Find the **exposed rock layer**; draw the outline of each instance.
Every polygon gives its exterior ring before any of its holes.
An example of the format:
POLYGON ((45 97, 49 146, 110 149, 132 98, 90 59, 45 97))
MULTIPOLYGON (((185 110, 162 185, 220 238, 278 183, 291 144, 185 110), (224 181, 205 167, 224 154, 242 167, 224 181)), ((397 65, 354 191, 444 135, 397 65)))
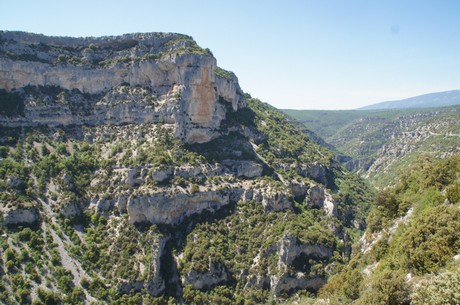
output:
POLYGON ((25 107, 24 116, 6 117, 0 116, 0 124, 9 127, 23 126, 89 124, 155 123, 163 120, 177 125, 175 135, 190 143, 200 143, 207 142, 219 135, 220 122, 225 118, 227 107, 218 102, 228 103, 233 111, 245 106, 245 101, 235 75, 228 72, 225 77, 215 73, 217 68, 216 61, 209 51, 199 48, 191 38, 186 35, 158 33, 125 35, 113 37, 91 38, 74 38, 52 37, 16 32, 0 32, 0 89, 17 92, 24 101, 25 107), (58 97, 49 95, 41 101, 27 99, 28 94, 22 89, 29 86, 61 88, 65 94, 58 97), (133 93, 125 95, 116 92, 123 90, 123 85, 142 88, 142 100, 137 95, 135 103, 132 99, 133 93), (86 111, 76 116, 73 110, 83 104, 87 104, 86 111))
POLYGON ((39 220, 39 215, 37 209, 33 207, 28 207, 30 208, 21 208, 9 209, 5 211, 4 210, 3 220, 3 224, 6 225, 12 225, 25 224, 29 225, 35 223, 39 220))

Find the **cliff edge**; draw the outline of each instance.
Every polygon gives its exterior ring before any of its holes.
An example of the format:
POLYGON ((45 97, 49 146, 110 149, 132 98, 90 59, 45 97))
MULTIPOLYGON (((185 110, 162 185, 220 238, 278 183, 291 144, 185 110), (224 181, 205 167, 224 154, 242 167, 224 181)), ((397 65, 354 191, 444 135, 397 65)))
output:
MULTIPOLYGON (((0 31, 0 88, 4 103, 13 100, 17 105, 13 112, 0 111, 0 125, 7 127, 22 127, 46 125, 88 125, 165 122, 175 125, 175 135, 188 143, 205 143, 219 136, 220 123, 225 117, 227 111, 235 111, 245 106, 246 102, 235 75, 217 67, 216 60, 208 49, 201 49, 190 36, 170 33, 159 33, 131 34, 94 38, 49 37, 30 33, 0 31)), ((3 105, 6 110, 9 105, 3 105)))

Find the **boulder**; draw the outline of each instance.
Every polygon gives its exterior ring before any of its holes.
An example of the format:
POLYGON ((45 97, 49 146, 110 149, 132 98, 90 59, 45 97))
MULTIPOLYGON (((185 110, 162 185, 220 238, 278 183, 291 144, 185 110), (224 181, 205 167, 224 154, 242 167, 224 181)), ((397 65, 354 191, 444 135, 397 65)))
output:
POLYGON ((263 171, 263 166, 260 164, 256 162, 250 161, 239 161, 235 164, 236 168, 236 172, 238 177, 241 177, 252 178, 261 176, 263 171))
POLYGON ((173 169, 171 168, 167 168, 165 169, 158 169, 152 170, 151 175, 152 178, 155 182, 160 183, 161 183, 168 180, 172 177, 173 173, 173 169))
POLYGON ((263 171, 263 166, 257 162, 245 160, 224 160, 222 163, 232 172, 238 177, 253 178, 261 176, 263 171))
POLYGON ((23 208, 15 208, 5 211, 3 215, 3 225, 30 225, 36 223, 39 219, 39 215, 38 210, 34 207, 27 207, 23 208))
POLYGON ((337 203, 329 193, 322 187, 318 185, 312 184, 308 190, 306 195, 305 202, 309 207, 318 208, 323 208, 328 216, 337 216, 337 203))
POLYGON ((223 263, 219 262, 212 262, 210 259, 209 264, 208 271, 198 272, 193 269, 184 276, 182 281, 184 285, 190 284, 195 289, 204 290, 209 289, 215 286, 229 281, 231 277, 229 272, 223 263))

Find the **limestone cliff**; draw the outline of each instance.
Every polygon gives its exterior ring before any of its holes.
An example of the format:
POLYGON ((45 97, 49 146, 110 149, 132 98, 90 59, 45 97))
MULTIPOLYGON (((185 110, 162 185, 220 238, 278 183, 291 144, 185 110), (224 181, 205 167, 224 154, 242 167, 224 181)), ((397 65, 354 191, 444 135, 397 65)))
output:
POLYGON ((0 88, 11 94, 19 96, 19 102, 23 103, 24 113, 13 115, 0 115, 0 124, 7 127, 49 125, 91 125, 108 124, 169 122, 175 125, 175 135, 189 143, 203 143, 219 136, 220 123, 225 118, 227 109, 236 110, 245 106, 245 101, 236 77, 233 73, 216 74, 217 67, 216 60, 208 50, 200 48, 191 37, 179 34, 165 33, 130 34, 119 36, 91 38, 48 37, 40 35, 17 32, 0 32, 0 88), (31 90, 31 86, 39 89, 31 90))
POLYGON ((64 303, 151 304, 223 304, 264 303, 305 290, 315 294, 350 251, 350 236, 356 236, 355 223, 362 224, 368 202, 367 186, 342 168, 329 150, 320 146, 276 109, 241 92, 235 75, 219 68, 210 52, 197 46, 189 36, 174 34, 132 34, 115 37, 89 38, 52 37, 16 32, 0 32, 0 236, 5 258, 0 261, 0 304, 46 303, 53 295, 64 303), (19 273, 29 282, 23 285, 16 280, 19 273))

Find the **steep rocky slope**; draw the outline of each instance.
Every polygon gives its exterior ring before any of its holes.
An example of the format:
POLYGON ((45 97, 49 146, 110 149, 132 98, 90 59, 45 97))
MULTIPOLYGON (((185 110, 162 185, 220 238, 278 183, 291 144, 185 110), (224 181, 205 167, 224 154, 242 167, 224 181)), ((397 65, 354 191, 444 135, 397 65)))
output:
POLYGON ((410 169, 400 178, 401 182, 394 187, 381 192, 378 196, 368 218, 368 229, 354 248, 354 254, 348 265, 338 274, 331 278, 327 285, 323 287, 320 295, 330 304, 456 304, 460 302, 459 288, 460 282, 460 237, 458 233, 460 228, 460 156, 443 159, 423 158, 413 163, 410 169))
POLYGON ((61 38, 14 32, 2 32, 0 36, 0 206, 2 219, 0 257, 0 300, 8 304, 45 304, 106 302, 112 304, 162 304, 166 303, 251 304, 282 300, 296 293, 315 293, 350 255, 352 241, 365 226, 365 216, 373 193, 362 181, 342 168, 330 151, 318 145, 276 109, 243 94, 234 75, 217 67, 211 51, 200 48, 189 36, 156 33, 97 38, 61 38))
POLYGON ((460 136, 459 132, 460 120, 460 106, 423 110, 362 111, 320 111, 312 112, 306 111, 300 112, 290 111, 289 114, 303 122, 307 128, 310 128, 321 136, 338 150, 348 156, 341 159, 349 170, 357 171, 362 177, 369 178, 376 186, 383 187, 395 183, 398 173, 406 171, 409 164, 419 155, 443 158, 460 154, 460 136), (316 118, 313 122, 312 115, 316 118))

